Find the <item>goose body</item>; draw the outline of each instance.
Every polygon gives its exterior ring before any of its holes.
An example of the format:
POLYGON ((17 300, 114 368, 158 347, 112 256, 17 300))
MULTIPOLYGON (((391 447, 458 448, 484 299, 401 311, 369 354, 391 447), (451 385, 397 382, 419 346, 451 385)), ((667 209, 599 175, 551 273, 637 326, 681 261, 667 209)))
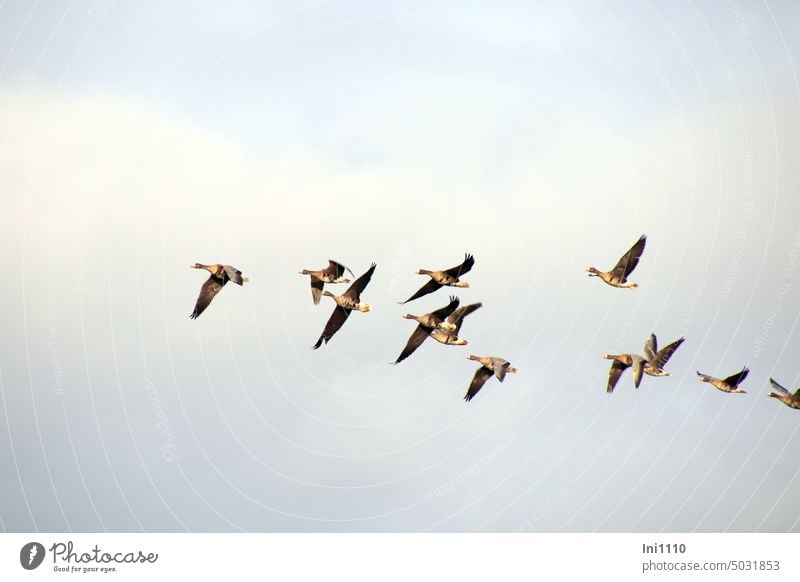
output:
POLYGON ((433 312, 421 316, 417 316, 410 314, 403 315, 402 318, 416 320, 418 324, 400 355, 394 363, 399 363, 411 355, 435 330, 443 333, 453 331, 456 325, 446 319, 456 310, 459 304, 459 298, 451 296, 448 305, 433 312))
POLYGON ((242 272, 233 266, 220 264, 210 265, 195 263, 190 268, 206 270, 211 274, 202 286, 193 311, 190 315, 191 320, 199 317, 208 306, 216 295, 225 285, 229 281, 241 286, 250 280, 246 277, 242 276, 242 272))
POLYGON ((483 357, 471 355, 466 358, 472 361, 476 361, 480 363, 481 367, 477 369, 474 375, 464 399, 467 403, 478 393, 489 378, 494 375, 502 384, 507 373, 516 373, 517 369, 511 366, 509 362, 502 358, 496 357, 483 357))
POLYGON ((637 389, 640 385, 646 361, 643 357, 636 354, 605 354, 602 358, 612 360, 611 367, 609 373, 607 387, 607 392, 612 393, 622 374, 630 366, 633 370, 633 374, 634 384, 637 389))
POLYGON ((600 271, 594 267, 590 267, 586 269, 590 276, 598 277, 609 285, 619 288, 628 288, 632 289, 638 286, 636 283, 628 281, 627 278, 637 265, 644 250, 646 243, 646 235, 643 234, 637 241, 619 260, 613 269, 607 272, 600 271))
POLYGON ((460 287, 464 288, 469 287, 468 283, 460 280, 460 277, 470 271, 474 264, 474 257, 470 254, 466 254, 463 263, 449 269, 438 271, 432 271, 424 269, 419 269, 416 273, 420 275, 426 275, 430 277, 429 281, 419 289, 408 299, 400 304, 407 303, 418 298, 431 293, 437 290, 443 286, 460 287))
POLYGON ((676 350, 685 340, 685 338, 681 338, 669 344, 660 350, 658 350, 657 343, 657 338, 655 334, 651 333, 645 344, 643 351, 645 362, 644 369, 644 373, 651 376, 667 376, 670 374, 663 369, 676 350))
POLYGON ((341 295, 336 295, 326 290, 321 295, 330 297, 335 301, 336 306, 325 327, 318 340, 312 348, 317 350, 323 343, 327 343, 338 331, 347 319, 352 311, 368 312, 371 308, 370 305, 360 302, 360 295, 369 283, 376 267, 376 263, 372 263, 370 268, 350 285, 350 287, 341 295))
POLYGON ((766 395, 776 398, 788 406, 794 409, 800 409, 800 387, 794 393, 790 393, 787 389, 771 378, 770 377, 770 382, 776 392, 771 391, 766 395))
POLYGON ((745 366, 741 371, 726 378, 720 379, 703 374, 697 370, 697 374, 700 380, 700 381, 708 383, 723 392, 730 393, 747 393, 744 389, 740 388, 739 384, 744 381, 749 373, 749 369, 745 366))
POLYGON ((450 345, 467 345, 467 340, 463 339, 458 336, 462 324, 465 317, 481 307, 483 303, 475 303, 460 307, 447 317, 447 322, 453 324, 453 329, 449 330, 436 329, 429 335, 438 342, 450 345))
POLYGON ((322 295, 325 283, 335 284, 342 283, 349 283, 350 279, 344 277, 345 271, 352 273, 349 268, 333 260, 330 260, 327 268, 317 271, 304 269, 298 274, 310 276, 310 284, 312 293, 312 297, 314 304, 318 304, 322 295))

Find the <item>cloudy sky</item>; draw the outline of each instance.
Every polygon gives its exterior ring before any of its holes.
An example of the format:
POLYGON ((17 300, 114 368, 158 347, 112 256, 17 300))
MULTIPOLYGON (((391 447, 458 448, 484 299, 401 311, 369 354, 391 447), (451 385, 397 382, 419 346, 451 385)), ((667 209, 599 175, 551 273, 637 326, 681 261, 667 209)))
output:
POLYGON ((141 3, 126 0, 8 1, 0 4, 0 218, 5 280, 0 289, 4 333, 0 337, 0 528, 9 531, 800 531, 800 413, 766 397, 770 376, 792 389, 800 384, 800 209, 799 6, 780 2, 540 2, 314 1, 141 3), (428 342, 400 366, 391 366, 415 326, 400 315, 430 311, 447 303, 447 290, 400 306, 424 281, 415 270, 453 267, 467 251, 477 258, 460 300, 484 304, 463 326, 466 348, 428 342), (362 297, 374 310, 354 314, 328 345, 311 350, 333 307, 329 299, 314 307, 302 268, 322 268, 333 257, 360 274, 377 261, 374 278, 362 297), (606 353, 639 351, 651 331, 664 343, 686 336, 663 378, 646 378, 635 391, 628 372, 608 396, 606 353), (188 318, 205 275, 188 267, 193 262, 234 264, 252 279, 245 287, 227 286, 197 322, 188 318), (614 289, 586 276, 586 266, 609 269, 642 232, 649 238, 633 291, 614 289), (504 356, 520 370, 501 384, 491 381, 469 405, 462 399, 475 368, 469 354, 504 356), (750 365, 745 395, 726 395, 697 380, 695 371, 728 376, 750 365))

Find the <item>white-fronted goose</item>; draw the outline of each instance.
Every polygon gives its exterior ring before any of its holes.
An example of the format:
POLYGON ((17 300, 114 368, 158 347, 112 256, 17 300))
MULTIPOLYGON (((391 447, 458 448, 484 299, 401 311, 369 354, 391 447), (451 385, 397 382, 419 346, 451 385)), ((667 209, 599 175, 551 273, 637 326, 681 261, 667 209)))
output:
POLYGON ((327 343, 342 326, 353 310, 365 312, 370 311, 370 305, 361 303, 360 300, 360 295, 369 283, 376 267, 376 263, 372 263, 370 269, 356 279, 342 295, 335 295, 326 290, 321 294, 335 299, 336 306, 316 344, 312 347, 317 350, 323 343, 327 343))
POLYGON ((324 283, 349 283, 350 279, 344 277, 345 271, 353 275, 352 271, 343 265, 333 260, 329 260, 329 265, 325 269, 316 271, 304 269, 298 272, 302 275, 309 275, 312 294, 313 304, 318 304, 321 299, 324 283))
POLYGON ((685 338, 681 338, 669 344, 660 350, 658 350, 657 343, 657 337, 652 332, 645 344, 643 351, 645 362, 644 371, 647 375, 654 376, 667 376, 670 374, 663 369, 671 357, 678 348, 685 340, 685 338))
POLYGON ((466 254, 465 259, 460 265, 446 270, 438 271, 431 271, 423 269, 419 269, 416 273, 420 275, 428 275, 431 279, 407 300, 400 303, 401 305, 433 292, 443 286, 462 287, 470 287, 467 282, 460 281, 460 277, 470 271, 474 264, 474 257, 470 254, 466 254))
POLYGON ((195 269, 203 269, 209 272, 210 276, 202 286, 193 311, 190 316, 191 320, 198 318, 211 302, 215 296, 225 285, 229 281, 241 286, 246 282, 250 281, 247 277, 243 277, 241 271, 229 265, 207 265, 196 263, 190 266, 195 269))
POLYGON ((627 368, 632 367, 634 384, 637 389, 641 382, 645 361, 643 357, 636 354, 619 354, 617 355, 609 354, 601 356, 605 359, 613 360, 611 366, 608 377, 607 392, 612 393, 622 374, 627 368))
POLYGON ((709 383, 719 390, 728 393, 746 393, 746 391, 738 387, 740 383, 745 380, 749 373, 749 369, 745 366, 741 371, 726 378, 720 379, 703 374, 701 372, 697 371, 700 381, 709 383))
POLYGON ((451 315, 447 317, 447 321, 455 326, 453 330, 447 330, 437 329, 431 332, 431 337, 441 343, 452 345, 467 345, 467 340, 463 339, 458 336, 464 318, 482 306, 482 303, 475 303, 460 307, 454 311, 451 315))
POLYGON ((455 324, 445 320, 456 310, 459 304, 459 299, 451 295, 449 304, 444 307, 427 314, 421 316, 417 316, 410 314, 404 314, 402 318, 416 320, 418 324, 400 355, 394 363, 398 364, 412 354, 427 338, 434 330, 444 330, 451 331, 455 329, 455 324))
POLYGON ((517 369, 511 366, 509 362, 502 358, 496 357, 482 357, 471 355, 466 358, 472 361, 478 361, 482 366, 476 370, 464 400, 468 402, 478 393, 489 378, 493 375, 502 383, 507 373, 516 373, 517 369))
POLYGON ((767 396, 776 398, 788 406, 795 409, 800 409, 800 387, 792 394, 788 390, 770 377, 770 383, 778 392, 774 392, 770 391, 767 396))
POLYGON ((600 271, 594 267, 590 267, 586 269, 590 276, 595 276, 600 278, 606 283, 614 287, 635 289, 638 285, 636 283, 627 281, 627 278, 637 265, 645 247, 646 241, 646 235, 642 235, 638 240, 619 260, 615 267, 610 272, 604 272, 600 271))

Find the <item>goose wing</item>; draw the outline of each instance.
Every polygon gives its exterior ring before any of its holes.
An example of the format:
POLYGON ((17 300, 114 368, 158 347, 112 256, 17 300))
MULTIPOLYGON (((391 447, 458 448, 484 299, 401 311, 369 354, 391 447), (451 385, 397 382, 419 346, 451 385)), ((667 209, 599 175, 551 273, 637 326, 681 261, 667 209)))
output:
POLYGON ((612 271, 613 274, 620 277, 626 277, 635 269, 644 250, 646 242, 646 235, 642 235, 638 240, 620 259, 612 271))
POLYGON ((353 282, 344 294, 355 302, 360 302, 360 294, 366 287, 370 281, 376 267, 376 263, 372 263, 370 268, 353 282))
MULTIPOLYGON (((770 382, 773 387, 774 388, 779 391, 785 394, 789 394, 789 392, 786 388, 781 385, 776 381, 774 379, 770 378, 770 382)), ((797 391, 800 392, 800 390, 797 391)))
POLYGON ((745 367, 741 371, 726 378, 722 381, 735 388, 739 384, 745 380, 749 373, 749 369, 745 367))
POLYGON ((493 366, 494 374, 500 382, 503 382, 510 364, 511 363, 501 358, 492 358, 493 362, 493 366))
POLYGON ((678 348, 685 340, 685 338, 680 338, 658 351, 655 355, 655 358, 650 362, 659 368, 663 368, 678 348))
POLYGON ((338 278, 344 275, 345 271, 349 272, 353 277, 354 275, 350 269, 343 265, 333 260, 329 260, 329 266, 324 270, 334 278, 338 278))
POLYGON ((630 366, 617 360, 613 360, 611 366, 608 377, 607 392, 612 393, 620 378, 623 372, 630 366))
POLYGON ((412 354, 429 336, 432 330, 421 325, 418 325, 410 337, 406 345, 400 355, 394 363, 398 364, 412 354))
POLYGON ((313 349, 317 349, 321 346, 323 342, 326 343, 336 334, 343 325, 352 311, 337 305, 329 319, 321 335, 316 343, 313 347, 313 349))
POLYGON ((419 289, 409 298, 400 304, 404 304, 423 296, 431 293, 439 289, 441 285, 431 278, 428 282, 419 289))
POLYGON ((459 305, 460 301, 456 296, 450 296, 450 301, 447 306, 441 308, 430 313, 430 315, 435 317, 444 322, 456 309, 459 305))
POLYGON ((227 282, 225 279, 216 277, 212 275, 205 282, 202 286, 193 311, 189 318, 194 319, 198 318, 211 302, 215 296, 223 287, 227 282))
POLYGON ((488 379, 493 375, 492 371, 482 365, 475 373, 469 387, 468 391, 464 397, 465 401, 469 402, 481 389, 488 379))
POLYGON ((643 353, 645 358, 648 362, 652 362, 655 358, 658 351, 657 344, 657 339, 654 333, 651 333, 645 344, 643 349, 643 353))
POLYGON ((457 336, 463 322, 463 318, 480 308, 483 303, 473 303, 456 309, 447 319, 448 322, 453 323, 456 327, 451 333, 457 336))
POLYGON ((324 286, 324 282, 316 277, 310 275, 310 283, 313 301, 315 305, 319 304, 324 286))
POLYGON ((644 364, 644 360, 639 357, 634 357, 632 363, 633 372, 634 376, 634 383, 637 390, 640 385, 642 379, 644 364))
POLYGON ((234 267, 229 265, 223 265, 223 269, 228 279, 232 282, 241 286, 245 280, 243 276, 241 271, 234 267))
POLYGON ((446 270, 444 272, 454 277, 458 278, 463 275, 470 271, 473 266, 475 261, 473 255, 469 254, 465 254, 465 260, 459 265, 446 270))

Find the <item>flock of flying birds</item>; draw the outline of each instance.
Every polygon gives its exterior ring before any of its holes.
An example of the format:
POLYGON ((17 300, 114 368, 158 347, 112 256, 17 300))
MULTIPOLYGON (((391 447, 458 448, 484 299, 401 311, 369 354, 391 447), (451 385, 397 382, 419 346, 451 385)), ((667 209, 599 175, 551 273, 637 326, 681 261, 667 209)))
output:
MULTIPOLYGON (((361 302, 361 295, 369 283, 376 268, 376 263, 372 263, 369 269, 353 281, 344 293, 337 295, 324 288, 325 284, 351 283, 344 275, 352 270, 330 259, 328 266, 320 270, 300 270, 299 274, 309 276, 313 302, 318 305, 323 295, 332 298, 336 305, 313 349, 317 349, 328 342, 342 327, 353 311, 370 312, 370 305, 361 302)), ((403 318, 416 321, 417 325, 394 364, 398 364, 410 356, 429 337, 443 344, 461 346, 469 343, 459 336, 464 318, 483 306, 479 303, 461 306, 458 297, 450 296, 448 304, 441 308, 423 315, 404 314, 403 318)), ((642 355, 634 353, 606 354, 601 357, 612 361, 607 386, 607 393, 612 393, 624 371, 631 367, 635 388, 639 387, 644 374, 657 377, 670 375, 663 369, 671 357, 684 341, 681 337, 659 350, 656 335, 651 333, 644 346, 642 355)), ((196 263, 191 267, 209 271, 210 275, 202 287, 190 318, 198 318, 229 280, 241 286, 249 280, 237 269, 229 265, 207 265, 196 263)), ((466 288, 470 284, 460 279, 474 267, 475 259, 467 253, 462 263, 449 269, 433 271, 420 269, 415 274, 427 276, 431 279, 401 304, 405 304, 445 287, 466 288)), ((609 272, 604 272, 592 267, 586 269, 590 277, 598 277, 608 285, 618 288, 636 289, 637 283, 628 281, 628 277, 638 264, 646 245, 646 236, 642 235, 609 272)), ((493 375, 502 383, 507 374, 518 372, 508 361, 500 357, 471 355, 466 358, 480 364, 472 379, 464 399, 469 402, 493 375)), ((697 371, 699 379, 726 393, 746 393, 740 386, 748 376, 750 370, 745 366, 741 371, 721 379, 697 371)), ((775 391, 768 392, 767 396, 776 398, 791 408, 800 409, 800 387, 793 394, 770 377, 770 382, 775 391)))

